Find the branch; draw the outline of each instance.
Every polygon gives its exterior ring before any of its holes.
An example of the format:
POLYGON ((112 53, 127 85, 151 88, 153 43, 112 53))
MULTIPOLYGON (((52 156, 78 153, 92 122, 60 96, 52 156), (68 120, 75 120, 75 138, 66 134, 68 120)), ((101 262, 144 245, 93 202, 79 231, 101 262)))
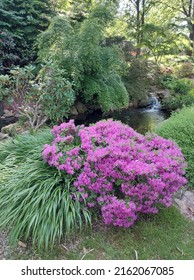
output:
MULTIPOLYGON (((190 6, 189 7, 189 11, 188 13, 184 5, 184 0, 181 0, 183 12, 186 16, 186 17, 190 17, 190 6)), ((191 4, 191 1, 193 0, 190 0, 190 4, 191 4)))

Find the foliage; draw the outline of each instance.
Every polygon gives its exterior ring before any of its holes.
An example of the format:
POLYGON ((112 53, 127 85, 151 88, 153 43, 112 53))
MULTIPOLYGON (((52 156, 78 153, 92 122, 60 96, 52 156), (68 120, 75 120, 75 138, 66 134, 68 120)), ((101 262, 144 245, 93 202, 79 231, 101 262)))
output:
POLYGON ((163 8, 164 9, 168 10, 170 14, 172 13, 173 17, 174 15, 173 21, 175 21, 174 18, 176 18, 177 16, 176 22, 179 26, 179 30, 185 30, 183 31, 184 33, 185 38, 186 37, 190 44, 190 48, 187 52, 188 55, 192 57, 193 50, 194 44, 194 25, 193 21, 194 7, 194 0, 186 1, 171 0, 170 4, 168 0, 163 0, 161 1, 160 1, 163 8), (186 28, 186 33, 185 31, 186 28))
POLYGON ((165 138, 171 139, 175 141, 180 147, 188 164, 186 175, 188 179, 188 183, 191 188, 193 188, 194 182, 194 154, 193 150, 194 134, 194 107, 189 107, 191 108, 184 108, 180 111, 175 113, 167 120, 166 120, 159 125, 156 131, 158 134, 165 138))
POLYGON ((162 108, 169 111, 174 111, 182 108, 186 106, 190 106, 190 105, 194 104, 194 96, 192 95, 186 94, 188 95, 183 95, 171 96, 162 100, 162 108))
POLYGON ((9 82, 9 76, 7 75, 0 75, 0 101, 4 100, 3 99, 3 98, 7 98, 8 101, 9 91, 7 87, 6 87, 9 82))
POLYGON ((162 105, 164 109, 169 110, 174 110, 182 108, 184 106, 188 106, 192 104, 194 104, 194 85, 193 81, 185 78, 186 79, 178 79, 174 78, 171 76, 167 76, 163 79, 162 83, 164 87, 170 89, 172 93, 171 94, 170 96, 162 100, 162 105))
POLYGON ((9 70, 13 65, 17 63, 19 58, 15 53, 15 43, 12 34, 6 31, 1 31, 0 34, 0 73, 4 74, 9 71, 9 70))
POLYGON ((175 67, 174 68, 174 73, 176 77, 181 78, 190 77, 194 74, 193 67, 193 62, 191 61, 187 61, 180 63, 175 67))
POLYGON ((118 109, 126 108, 128 105, 129 100, 128 96, 128 92, 127 92, 125 87, 119 76, 111 76, 105 81, 100 81, 94 78, 86 78, 83 85, 84 85, 84 98, 87 103, 95 105, 95 95, 98 95, 98 101, 101 107, 102 111, 106 112, 111 111, 118 109))
POLYGON ((129 106, 128 105, 128 95, 126 90, 119 77, 120 76, 122 63, 120 54, 117 48, 105 46, 102 43, 104 39, 104 31, 108 23, 111 19, 112 11, 102 6, 97 6, 92 12, 89 17, 81 22, 80 26, 74 26, 63 16, 59 16, 53 19, 47 31, 43 32, 39 37, 39 60, 44 63, 48 60, 52 60, 57 65, 59 69, 64 70, 64 77, 74 84, 74 87, 76 98, 89 103, 89 105, 94 103, 100 106, 105 111, 113 110, 129 106))
POLYGON ((174 93, 178 93, 184 95, 188 94, 192 89, 193 89, 194 85, 193 81, 188 79, 177 79, 171 76, 164 76, 162 83, 164 87, 169 89, 173 91, 174 93))
POLYGON ((7 73, 12 66, 13 65, 18 65, 22 66, 26 64, 35 59, 36 55, 36 51, 34 47, 35 42, 36 38, 39 33, 47 28, 49 23, 49 19, 52 15, 52 8, 50 5, 49 0, 39 1, 41 0, 3 0, 0 4, 0 18, 1 42, 0 49, 3 54, 0 71, 3 74, 7 73), (7 34, 6 38, 4 38, 4 34, 7 34))
POLYGON ((53 246, 56 241, 59 242, 64 235, 69 236, 77 229, 81 229, 83 223, 90 224, 90 216, 83 203, 78 202, 82 195, 77 192, 72 193, 71 186, 71 176, 65 176, 53 168, 44 163, 42 159, 41 154, 43 144, 51 139, 50 131, 46 130, 32 136, 30 135, 20 136, 14 140, 10 140, 0 145, 1 170, 0 187, 0 212, 1 210, 0 223, 0 227, 9 227, 10 231, 9 235, 11 243, 15 244, 18 240, 28 240, 31 238, 33 245, 40 247, 49 248, 53 246))
POLYGON ((129 96, 130 100, 134 101, 138 101, 144 98, 148 89, 152 83, 153 85, 157 79, 157 69, 155 65, 147 60, 139 58, 132 58, 131 63, 124 73, 123 80, 126 88, 129 94, 129 96))
POLYGON ((147 16, 149 15, 150 9, 152 9, 157 2, 156 0, 140 0, 136 1, 130 0, 125 3, 126 5, 125 14, 125 18, 128 24, 128 33, 131 38, 132 38, 136 45, 136 57, 138 57, 141 53, 142 45, 144 38, 144 30, 143 32, 144 27, 147 22, 147 16))
POLYGON ((56 121, 61 120, 65 117, 67 117, 70 111, 70 108, 74 102, 75 98, 71 83, 63 77, 63 71, 58 69, 55 65, 51 63, 47 63, 36 76, 36 68, 31 65, 21 68, 16 68, 11 71, 11 76, 1 76, 6 78, 4 86, 3 84, 2 93, 7 89, 12 98, 11 107, 16 111, 27 118, 29 122, 32 129, 37 129, 40 127, 49 119, 52 121, 56 121))
POLYGON ((178 146, 171 141, 166 140, 156 135, 150 135, 142 136, 126 125, 111 120, 105 121, 101 121, 89 127, 75 127, 72 120, 67 123, 63 123, 59 126, 54 126, 52 133, 54 136, 54 140, 51 145, 45 144, 43 152, 43 158, 49 165, 54 167, 66 176, 70 173, 72 180, 72 191, 78 191, 85 199, 89 208, 94 209, 97 214, 100 208, 105 224, 123 227, 130 227, 138 217, 140 213, 158 213, 158 204, 162 204, 168 207, 172 204, 172 200, 173 194, 183 185, 187 183, 184 177, 185 167, 184 159, 178 146))
POLYGON ((152 24, 145 24, 142 29, 144 36, 142 40, 142 44, 146 49, 146 56, 150 56, 155 58, 154 59, 156 63, 160 63, 162 58, 162 57, 169 54, 173 54, 177 53, 177 49, 178 50, 176 45, 177 35, 174 29, 168 25, 166 26, 160 26, 152 24))
POLYGON ((52 63, 47 63, 41 70, 38 75, 36 79, 36 84, 37 82, 39 88, 41 99, 41 103, 45 114, 52 122, 61 121, 65 117, 67 118, 70 112, 71 107, 75 100, 75 96, 73 88, 73 84, 67 80, 64 76, 64 71, 60 69, 52 63))

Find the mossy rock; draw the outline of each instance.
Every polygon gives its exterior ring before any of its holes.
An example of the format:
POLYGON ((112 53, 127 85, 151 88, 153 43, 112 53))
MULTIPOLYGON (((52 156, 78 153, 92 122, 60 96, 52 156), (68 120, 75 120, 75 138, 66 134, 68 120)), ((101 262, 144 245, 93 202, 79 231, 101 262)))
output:
POLYGON ((18 135, 16 134, 21 134, 23 132, 23 128, 16 122, 17 123, 10 124, 6 126, 1 129, 2 133, 6 134, 12 137, 18 135))

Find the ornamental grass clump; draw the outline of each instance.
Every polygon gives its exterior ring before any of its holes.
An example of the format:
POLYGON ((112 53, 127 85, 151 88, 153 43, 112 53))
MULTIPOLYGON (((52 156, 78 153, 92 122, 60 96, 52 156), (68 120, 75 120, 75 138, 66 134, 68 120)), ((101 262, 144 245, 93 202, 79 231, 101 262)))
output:
POLYGON ((184 176, 186 167, 185 161, 180 149, 174 142, 162 138, 156 135, 149 134, 144 136, 136 132, 128 126, 114 120, 101 121, 88 127, 81 126, 77 128, 71 119, 68 123, 63 123, 58 126, 54 126, 52 132, 54 139, 51 145, 45 144, 43 151, 43 158, 49 165, 56 168, 61 173, 71 177, 71 186, 72 200, 76 199, 72 194, 78 192, 82 195, 80 201, 86 203, 91 213, 101 213, 105 224, 128 228, 133 225, 140 213, 157 213, 159 204, 169 207, 172 203, 172 199, 174 194, 179 188, 187 183, 184 176))

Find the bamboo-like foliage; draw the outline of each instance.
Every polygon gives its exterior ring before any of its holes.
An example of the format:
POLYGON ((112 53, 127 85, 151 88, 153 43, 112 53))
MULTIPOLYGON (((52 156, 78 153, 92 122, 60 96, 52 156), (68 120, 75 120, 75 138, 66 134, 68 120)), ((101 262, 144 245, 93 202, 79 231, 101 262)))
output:
MULTIPOLYGON (((9 235, 11 244, 16 244, 18 240, 32 240, 32 245, 47 249, 52 247, 56 242, 60 242, 61 238, 65 236, 70 237, 77 229, 81 229, 83 225, 90 225, 90 214, 85 207, 83 202, 80 202, 81 196, 78 192, 72 192, 71 183, 71 179, 62 175, 54 168, 49 167, 42 159, 41 150, 43 140, 47 131, 34 136, 27 136, 19 137, 14 143, 8 142, 3 144, 4 149, 7 145, 7 149, 4 153, 4 161, 1 165, 0 190, 0 227, 10 227, 10 233, 9 235), (33 139, 35 143, 35 148, 30 150, 33 145, 33 139), (38 147, 38 137, 40 140, 40 147, 38 147), (10 150, 10 156, 5 154, 10 150), (24 150, 20 149, 24 143, 24 150)), ((0 152, 2 159, 2 146, 0 152)))

